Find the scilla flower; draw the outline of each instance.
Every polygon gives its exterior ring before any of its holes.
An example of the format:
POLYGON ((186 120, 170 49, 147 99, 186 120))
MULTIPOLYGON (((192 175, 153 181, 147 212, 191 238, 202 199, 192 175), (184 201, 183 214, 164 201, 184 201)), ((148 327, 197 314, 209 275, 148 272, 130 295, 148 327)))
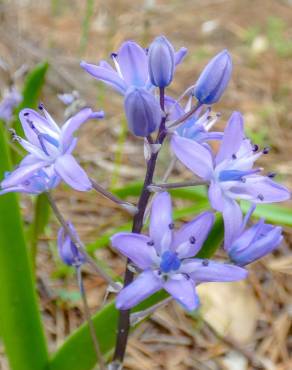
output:
MULTIPOLYGON (((21 182, 15 182, 15 184, 10 186, 2 187, 0 191, 0 195, 5 194, 11 192, 15 192, 31 194, 38 194, 49 191, 54 188, 60 183, 61 179, 55 172, 51 165, 50 167, 42 168, 33 173, 27 178, 21 182)), ((6 184, 9 179, 10 175, 14 176, 14 173, 6 173, 5 176, 6 184)), ((24 161, 19 167, 22 167, 20 171, 26 171, 26 165, 24 161)))
POLYGON ((164 35, 156 38, 152 43, 149 48, 148 59, 150 80, 153 85, 157 87, 164 88, 168 86, 171 82, 173 78, 175 66, 175 55, 174 48, 164 35))
MULTIPOLYGON (((130 87, 134 87, 151 89, 154 86, 150 83, 148 67, 148 58, 147 51, 133 41, 127 41, 122 44, 117 53, 112 53, 112 58, 115 68, 113 68, 107 61, 102 61, 97 65, 87 63, 83 61, 80 65, 84 69, 95 78, 105 83, 124 96, 130 87)), ((174 64, 177 65, 181 63, 187 52, 187 48, 181 48, 174 56, 174 64)))
POLYGON ((127 257, 142 271, 132 283, 120 291, 116 300, 117 309, 129 309, 160 289, 164 289, 189 311, 198 308, 199 302, 195 287, 198 283, 216 281, 234 281, 244 279, 247 275, 246 270, 236 266, 195 258, 190 258, 197 254, 208 235, 214 221, 214 215, 210 212, 203 213, 177 231, 173 230, 171 199, 167 192, 162 192, 154 199, 151 211, 149 236, 132 233, 118 233, 111 238, 112 246, 127 257))
POLYGON ((279 246, 283 239, 282 231, 282 227, 264 223, 266 222, 262 219, 258 222, 249 228, 245 227, 255 207, 253 205, 246 215, 238 235, 231 241, 230 245, 225 246, 225 248, 228 253, 231 260, 236 264, 240 266, 244 266, 261 258, 270 253, 279 246))
POLYGON ((244 130, 243 119, 240 113, 234 111, 225 129, 224 134, 218 153, 215 157, 209 149, 190 139, 174 135, 171 142, 172 148, 175 154, 181 162, 198 176, 209 182, 209 197, 211 204, 215 210, 222 212, 225 226, 225 245, 229 245, 237 234, 242 222, 242 213, 237 201, 241 199, 249 201, 253 203, 268 203, 285 201, 290 198, 290 193, 287 188, 275 182, 267 176, 260 175, 261 169, 252 167, 254 163, 266 150, 258 152, 258 147, 251 144, 250 140, 245 137, 244 130))
POLYGON ((0 119, 1 119, 7 122, 11 121, 11 120, 13 116, 13 111, 16 106, 22 101, 22 97, 20 93, 18 92, 16 88, 13 87, 12 89, 7 92, 4 96, 2 101, 0 103, 0 119))
MULTIPOLYGON (((179 125, 174 131, 180 136, 194 140, 200 143, 204 143, 210 140, 221 140, 224 135, 220 132, 210 131, 217 121, 221 114, 213 114, 210 106, 205 109, 202 105, 197 111, 197 112, 184 122, 179 125)), ((165 100, 165 105, 167 117, 167 122, 168 124, 179 119, 181 117, 191 109, 193 97, 190 97, 189 100, 184 109, 182 107, 176 100, 166 95, 165 100)))
POLYGON ((220 99, 224 92, 228 84, 231 77, 232 69, 232 62, 231 57, 227 50, 223 50, 223 51, 216 55, 207 65, 202 72, 197 81, 195 85, 194 91, 194 95, 200 103, 205 104, 211 104, 215 103, 220 99))
POLYGON ((128 124, 129 129, 135 136, 146 137, 158 129, 160 122, 161 122, 162 112, 159 104, 155 97, 144 88, 132 88, 126 95, 124 103, 125 112, 128 124))
POLYGON ((81 191, 86 191, 92 188, 91 183, 86 174, 71 154, 77 143, 77 139, 74 135, 75 131, 85 122, 91 118, 101 118, 104 116, 103 112, 94 112, 89 108, 85 108, 67 120, 61 129, 45 109, 41 106, 44 116, 31 109, 23 109, 19 115, 23 130, 27 140, 24 139, 14 134, 14 139, 17 140, 22 147, 29 152, 18 168, 17 168, 1 182, 1 188, 5 189, 21 185, 37 174, 40 169, 45 169, 50 168, 49 171, 53 171, 57 175, 70 186, 75 189, 81 191))
MULTIPOLYGON (((80 252, 75 244, 71 239, 69 235, 66 232, 63 227, 59 229, 58 235, 58 239, 57 241, 59 253, 60 257, 64 263, 70 266, 80 267, 84 262, 85 264, 86 259, 84 255, 80 252)), ((78 235, 72 223, 71 222, 67 222, 67 224, 70 230, 76 239, 78 240, 78 235)))

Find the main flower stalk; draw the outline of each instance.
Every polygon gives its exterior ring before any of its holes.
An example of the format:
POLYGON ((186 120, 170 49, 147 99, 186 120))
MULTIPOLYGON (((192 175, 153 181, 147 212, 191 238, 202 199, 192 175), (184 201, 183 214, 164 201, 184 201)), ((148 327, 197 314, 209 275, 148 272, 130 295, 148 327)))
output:
MULTIPOLYGON (((138 211, 133 219, 132 232, 140 234, 142 232, 144 215, 151 193, 148 189, 148 186, 152 183, 159 151, 155 153, 152 153, 148 162, 143 186, 138 203, 138 211)), ((115 350, 113 359, 114 363, 122 363, 124 358, 126 349, 130 326, 130 310, 120 310, 117 337, 115 350)), ((163 117, 161 121, 156 141, 157 144, 162 144, 166 136, 165 123, 165 117, 163 117)), ((132 282, 134 278, 134 273, 128 269, 129 259, 127 259, 126 268, 124 276, 124 288, 132 282)), ((160 102, 161 108, 164 112, 164 88, 160 88, 160 102)))

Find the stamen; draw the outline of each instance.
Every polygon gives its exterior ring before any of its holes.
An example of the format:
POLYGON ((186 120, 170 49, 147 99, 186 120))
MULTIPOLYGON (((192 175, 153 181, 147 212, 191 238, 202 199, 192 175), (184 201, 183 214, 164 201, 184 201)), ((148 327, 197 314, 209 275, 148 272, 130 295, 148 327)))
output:
POLYGON ((191 236, 189 240, 191 244, 195 244, 196 240, 197 239, 193 236, 191 236))
POLYGON ((232 154, 232 159, 235 159, 233 160, 237 159, 237 158, 236 154, 232 154))
POLYGON ((168 225, 170 230, 174 229, 175 226, 174 223, 171 223, 168 225))
POLYGON ((267 177, 272 178, 274 178, 277 174, 274 172, 269 172, 267 175, 267 177))
POLYGON ((256 144, 253 145, 253 150, 252 148, 253 152, 257 152, 259 150, 259 146, 256 144))
POLYGON ((26 120, 30 127, 35 133, 36 134, 42 149, 47 156, 49 156, 49 154, 43 141, 43 139, 46 139, 45 134, 40 133, 38 129, 36 128, 31 120, 28 119, 26 120))
POLYGON ((24 116, 28 116, 29 114, 29 112, 25 112, 24 115, 24 116))
POLYGON ((270 148, 269 147, 265 147, 262 151, 263 154, 268 154, 270 150, 270 148))
POLYGON ((148 240, 147 245, 152 246, 154 245, 154 241, 150 240, 152 241, 149 241, 148 240))
POLYGON ((264 198, 263 194, 258 194, 257 198, 262 201, 264 200, 264 198))
POLYGON ((207 266, 209 265, 209 260, 205 259, 202 261, 202 265, 206 267, 207 266))

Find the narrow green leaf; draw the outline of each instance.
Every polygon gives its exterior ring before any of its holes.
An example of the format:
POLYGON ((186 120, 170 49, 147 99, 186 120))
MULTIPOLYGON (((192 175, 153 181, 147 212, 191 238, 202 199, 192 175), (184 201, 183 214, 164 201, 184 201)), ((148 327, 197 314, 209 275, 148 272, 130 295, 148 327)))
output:
MULTIPOLYGON (((283 224, 288 226, 292 226, 292 214, 290 209, 284 206, 277 205, 273 204, 266 204, 262 205, 258 205, 255 212, 254 212, 253 216, 258 217, 264 217, 266 221, 271 222, 277 224, 283 224)), ((202 200, 207 200, 206 188, 202 186, 190 188, 183 188, 171 190, 170 192, 174 198, 184 199, 189 200, 195 201, 202 200)), ((141 189, 142 184, 139 182, 134 182, 122 187, 114 190, 115 194, 123 199, 124 199, 130 196, 137 196, 141 189)), ((249 209, 250 205, 248 202, 241 202, 241 206, 243 211, 245 212, 249 209)))
MULTIPOLYGON (((46 370, 48 363, 48 357, 44 334, 42 328, 35 290, 33 283, 32 274, 22 228, 21 218, 17 202, 17 198, 15 194, 8 194, 0 196, 0 318, 0 330, 4 342, 7 355, 9 359, 11 370, 46 370)), ((9 153, 4 130, 0 126, 0 147, 1 151, 0 172, 2 174, 10 168, 9 153)))
MULTIPOLYGON (((50 365, 50 370, 92 370, 96 363, 97 363, 96 354, 93 347, 87 323, 85 323, 72 334, 52 357, 50 365)), ((117 323, 118 321, 118 313, 113 302, 108 304, 93 317, 93 321, 96 331, 97 336, 99 341, 102 353, 106 356, 112 351, 115 343, 117 323)), ((160 291, 147 299, 136 307, 133 312, 144 310, 164 299, 168 296, 166 292, 160 291)))
POLYGON ((216 214, 216 219, 213 227, 208 237, 203 246, 199 252, 196 256, 198 258, 211 258, 215 253, 222 243, 224 238, 224 229, 223 220, 221 214, 216 214))
MULTIPOLYGON (((99 238, 95 241, 91 243, 86 246, 88 252, 94 252, 96 249, 105 247, 109 245, 109 241, 111 236, 116 233, 120 232, 129 231, 131 230, 131 221, 118 227, 111 229, 105 233, 99 238)), ((192 216, 194 217, 197 214, 207 209, 208 209, 208 204, 206 200, 197 202, 195 206, 185 207, 174 211, 174 220, 177 220, 192 216)))

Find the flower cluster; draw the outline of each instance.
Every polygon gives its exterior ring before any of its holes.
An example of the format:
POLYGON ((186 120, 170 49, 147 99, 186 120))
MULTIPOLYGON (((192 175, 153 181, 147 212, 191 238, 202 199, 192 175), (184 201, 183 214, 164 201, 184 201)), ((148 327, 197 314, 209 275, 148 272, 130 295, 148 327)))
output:
MULTIPOLYGON (((263 169, 255 165, 257 159, 269 152, 268 148, 261 149, 245 135, 243 116, 238 112, 233 112, 223 132, 211 130, 221 115, 213 112, 211 106, 221 98, 229 83, 232 71, 232 58, 227 50, 221 51, 209 62, 195 82, 177 99, 165 94, 165 90, 173 81, 177 67, 187 55, 187 49, 183 47, 177 51, 165 36, 159 36, 145 49, 133 41, 124 42, 117 52, 111 54, 113 65, 103 60, 97 65, 81 61, 81 67, 96 79, 103 82, 122 96, 129 130, 133 135, 144 138, 150 154, 146 156, 147 168, 144 184, 138 203, 138 212, 134 217, 133 232, 116 233, 111 239, 112 247, 128 258, 135 265, 138 276, 119 292, 116 301, 117 309, 128 310, 152 294, 163 289, 188 310, 195 310, 200 303, 195 289, 198 284, 213 281, 235 281, 243 279, 248 275, 244 267, 274 250, 282 241, 282 227, 268 224, 262 219, 253 225, 247 226, 257 204, 280 202, 290 199, 290 191, 273 180, 274 174, 263 175, 263 169), (210 208, 182 226, 179 230, 175 230, 172 218, 172 203, 169 193, 162 188, 160 193, 154 195, 150 215, 149 236, 141 233, 152 184, 156 161, 161 147, 168 140, 174 156, 207 186, 210 208), (199 259, 198 255, 213 226, 215 212, 221 213, 224 221, 224 249, 226 253, 226 261, 199 259), (243 216, 239 200, 250 201, 251 207, 247 214, 243 216), (219 149, 214 151, 211 141, 217 141, 219 149)), ((28 153, 15 170, 5 175, 1 183, 0 193, 17 192, 36 194, 49 191, 63 181, 76 190, 85 191, 101 187, 91 180, 72 155, 78 139, 73 135, 83 123, 90 119, 99 119, 104 117, 103 111, 93 112, 91 108, 84 108, 67 120, 63 126, 59 127, 44 107, 40 105, 41 114, 31 109, 22 110, 19 116, 26 139, 13 133, 13 137, 28 153)), ((59 232, 58 243, 60 255, 65 264, 77 267, 88 261, 74 242, 79 239, 72 224, 68 223, 59 232)), ((60 99, 70 106, 76 97, 76 93, 60 95, 60 99)), ((117 199, 107 191, 102 190, 112 200, 117 199)))

